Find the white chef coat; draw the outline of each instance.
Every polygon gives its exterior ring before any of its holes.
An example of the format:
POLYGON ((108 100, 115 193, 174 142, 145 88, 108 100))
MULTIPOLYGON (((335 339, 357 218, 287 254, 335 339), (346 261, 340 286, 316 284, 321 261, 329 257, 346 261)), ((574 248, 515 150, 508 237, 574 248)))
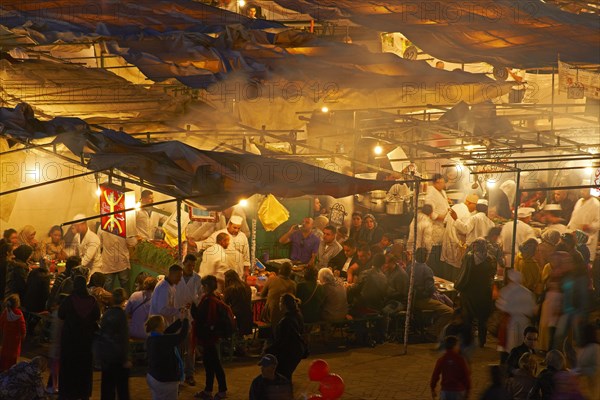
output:
POLYGON ((431 216, 432 224, 432 236, 433 246, 440 245, 442 244, 444 233, 444 222, 435 220, 440 216, 446 216, 449 209, 450 208, 445 190, 439 191, 434 186, 429 186, 426 193, 425 204, 430 204, 433 208, 433 212, 431 216))
POLYGON ((179 310, 175 305, 175 300, 176 286, 169 283, 166 278, 158 282, 153 292, 151 300, 149 315, 162 315, 165 319, 167 326, 174 322, 175 318, 178 314, 179 310))
POLYGON ((229 244, 225 251, 227 259, 227 264, 231 269, 235 270, 242 279, 244 274, 244 267, 250 267, 250 260, 249 245, 247 237, 243 232, 239 231, 237 235, 233 236, 225 228, 215 232, 207 239, 202 244, 207 248, 215 244, 217 236, 221 233, 228 233, 231 239, 229 244))
MULTIPOLYGON (((426 248, 429 253, 431 251, 432 243, 432 236, 433 222, 430 217, 420 212, 419 212, 417 216, 417 232, 416 247, 417 249, 422 247, 426 248)), ((407 242, 407 251, 412 252, 413 248, 414 238, 414 220, 412 220, 409 229, 409 236, 407 242)))
POLYGON ((198 305, 202 295, 201 278, 199 274, 195 272, 193 272, 186 282, 185 276, 183 276, 179 283, 175 287, 175 298, 174 303, 176 308, 180 308, 184 307, 188 304, 194 303, 194 304, 198 305))
MULTIPOLYGON (((508 221, 503 225, 500 236, 500 241, 505 255, 506 265, 507 268, 512 268, 511 260, 512 238, 514 221, 508 221)), ((518 252, 518 247, 528 239, 535 238, 535 234, 534 229, 523 221, 518 220, 516 232, 515 251, 515 256, 518 252)))
POLYGON ((101 255, 102 259, 102 272, 106 274, 116 273, 130 268, 130 261, 129 250, 127 244, 128 240, 117 235, 105 231, 99 228, 98 234, 102 247, 102 251, 101 255))
POLYGON ((139 236, 144 240, 153 240, 155 236, 155 233, 161 220, 165 221, 166 217, 165 216, 155 211, 149 210, 150 207, 145 209, 143 208, 136 212, 136 227, 137 235, 139 236))
POLYGON ((575 204, 568 228, 574 230, 582 230, 583 225, 589 225, 591 231, 585 232, 589 237, 587 244, 591 257, 590 256, 591 262, 595 260, 598 242, 598 232, 600 228, 600 202, 596 197, 591 197, 585 201, 581 197, 575 204))
POLYGON ((472 242, 481 237, 485 238, 489 232, 495 225, 493 221, 483 212, 477 212, 476 214, 470 217, 465 221, 461 220, 457 220, 454 225, 457 231, 466 235, 466 245, 469 246, 472 242))
POLYGON ((226 251, 220 244, 216 243, 204 251, 200 268, 200 275, 203 277, 211 274, 221 280, 224 280, 224 273, 231 268, 227 263, 227 256, 226 251))
POLYGON ((76 240, 78 244, 78 255, 82 258, 81 265, 89 269, 89 276, 95 272, 98 272, 102 270, 101 243, 99 238, 95 233, 88 229, 84 236, 83 242, 79 233, 76 236, 76 240))
MULTIPOLYGON (((448 214, 445 219, 445 225, 444 235, 442 239, 442 249, 440 259, 456 268, 460 268, 463 254, 465 249, 465 234, 458 232, 454 226, 455 222, 454 219, 448 214)), ((472 215, 465 203, 454 204, 451 208, 457 215, 457 221, 465 221, 472 215)))

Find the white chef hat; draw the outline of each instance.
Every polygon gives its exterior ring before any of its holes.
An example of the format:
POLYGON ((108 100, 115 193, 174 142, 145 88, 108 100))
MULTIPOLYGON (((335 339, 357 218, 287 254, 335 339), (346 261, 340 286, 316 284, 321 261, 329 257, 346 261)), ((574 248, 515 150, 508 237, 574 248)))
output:
POLYGON ((528 207, 521 207, 523 208, 519 208, 517 214, 518 218, 525 218, 531 216, 535 210, 534 208, 528 207))
POLYGON ((237 215, 232 215, 229 221, 229 223, 236 225, 240 225, 243 223, 243 219, 241 216, 237 215))

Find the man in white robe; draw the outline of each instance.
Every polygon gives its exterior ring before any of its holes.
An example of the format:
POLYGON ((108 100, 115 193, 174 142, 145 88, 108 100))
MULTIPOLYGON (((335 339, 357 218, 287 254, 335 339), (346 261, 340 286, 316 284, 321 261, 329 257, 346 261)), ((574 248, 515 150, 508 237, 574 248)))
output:
POLYGON ((471 216, 475 209, 479 197, 475 194, 469 194, 463 203, 456 204, 452 206, 446 218, 445 223, 446 224, 442 243, 441 261, 449 265, 447 272, 448 280, 455 281, 459 273, 463 256, 466 249, 465 240, 465 234, 457 230, 455 226, 456 221, 466 222, 471 216))
MULTIPOLYGON (((431 221, 432 207, 430 204, 426 204, 418 211, 417 218, 416 248, 426 248, 429 253, 432 246, 432 219, 431 221)), ((409 229, 409 234, 407 242, 406 251, 412 255, 415 240, 414 229, 414 220, 412 220, 409 229)))
MULTIPOLYGON (((515 248, 515 255, 518 251, 518 249, 522 243, 531 238, 535 238, 535 233, 533 228, 529 224, 534 209, 529 207, 523 207, 518 209, 517 217, 518 217, 516 233, 515 248)), ((500 236, 500 240, 505 258, 506 266, 508 268, 512 268, 511 259, 513 232, 514 221, 511 220, 504 224, 500 236)))
POLYGON ((494 222, 487 216, 488 208, 488 201, 485 199, 478 199, 476 206, 476 214, 467 219, 466 221, 458 219, 455 222, 454 226, 458 232, 466 236, 465 242, 467 247, 478 238, 487 236, 491 228, 495 226, 494 222))
POLYGON ((444 264, 441 260, 442 243, 444 234, 445 226, 444 222, 450 208, 450 205, 445 191, 446 183, 444 177, 440 174, 434 174, 432 178, 432 184, 428 186, 425 200, 425 204, 430 204, 434 210, 431 215, 432 223, 432 244, 431 251, 427 263, 433 271, 435 275, 443 278, 447 278, 445 271, 444 264))
MULTIPOLYGON (((152 240, 154 239, 160 223, 164 223, 166 220, 166 216, 157 211, 152 207, 144 207, 136 212, 136 226, 137 236, 142 240, 152 240)), ((142 206, 154 203, 153 191, 148 190, 144 190, 141 192, 140 203, 142 206)))
MULTIPOLYGON (((81 265, 89 269, 89 277, 95 272, 100 272, 102 269, 101 242, 98 236, 94 232, 90 230, 87 224, 87 220, 82 222, 73 224, 74 229, 76 234, 75 241, 78 245, 77 250, 77 254, 81 259, 81 265)), ((72 220, 77 220, 87 218, 82 214, 78 214, 72 220)))
POLYGON ((224 273, 230 269, 227 263, 227 258, 226 249, 229 247, 231 236, 227 233, 222 232, 217 235, 215 244, 209 247, 204 251, 200 268, 200 274, 203 278, 208 275, 212 275, 216 277, 219 284, 219 288, 222 289, 224 284, 224 273))
POLYGON ((231 239, 229 245, 224 252, 226 252, 227 264, 232 270, 236 271, 242 280, 245 281, 245 277, 249 275, 250 261, 249 243, 246 235, 240 230, 243 222, 242 217, 235 215, 231 217, 231 218, 226 228, 214 232, 208 239, 203 242, 203 246, 207 248, 216 243, 217 236, 221 233, 226 233, 230 235, 231 239))
POLYGON ((582 197, 575 204, 568 228, 572 230, 581 230, 590 236, 586 245, 590 251, 590 259, 592 263, 595 260, 598 242, 598 232, 600 228, 600 201, 596 198, 591 196, 590 189, 583 189, 581 192, 582 197))

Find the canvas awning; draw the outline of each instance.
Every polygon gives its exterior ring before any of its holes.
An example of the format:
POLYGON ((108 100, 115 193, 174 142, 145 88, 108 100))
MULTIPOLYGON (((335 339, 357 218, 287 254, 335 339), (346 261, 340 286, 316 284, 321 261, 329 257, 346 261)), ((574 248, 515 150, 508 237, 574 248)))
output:
POLYGON ((441 2, 437 0, 425 0, 417 2, 410 2, 399 0, 385 0, 374 2, 357 2, 349 0, 273 0, 278 4, 286 8, 309 14, 315 19, 332 20, 347 18, 358 24, 378 32, 400 32, 426 53, 443 60, 459 63, 485 62, 495 65, 517 68, 536 68, 556 65, 558 59, 570 62, 600 64, 600 21, 597 15, 582 14, 578 15, 561 10, 555 6, 539 0, 523 2, 507 0, 488 0, 480 2, 441 2))
POLYGON ((27 106, 23 104, 16 109, 0 108, 0 123, 6 127, 2 136, 30 142, 36 139, 53 138, 53 144, 66 147, 76 159, 87 159, 85 166, 90 170, 101 171, 116 169, 130 176, 152 185, 162 192, 177 198, 184 198, 211 209, 223 209, 255 194, 271 194, 281 197, 298 197, 304 195, 329 195, 336 198, 390 187, 390 182, 355 178, 329 170, 291 160, 283 160, 248 154, 238 154, 200 150, 178 141, 170 141, 148 144, 132 137, 126 133, 112 130, 93 131, 83 121, 76 119, 65 119, 42 121, 33 118, 27 106))

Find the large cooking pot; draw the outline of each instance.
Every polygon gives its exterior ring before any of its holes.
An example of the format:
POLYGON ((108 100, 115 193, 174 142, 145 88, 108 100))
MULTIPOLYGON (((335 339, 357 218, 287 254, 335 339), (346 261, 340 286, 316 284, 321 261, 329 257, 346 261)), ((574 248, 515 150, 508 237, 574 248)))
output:
POLYGON ((384 199, 375 199, 371 198, 370 203, 369 209, 374 213, 385 213, 386 211, 386 204, 384 199))
POLYGON ((385 199, 387 195, 387 191, 383 190, 374 190, 370 192, 369 191, 371 199, 385 199))
POLYGON ((404 199, 393 199, 395 200, 387 201, 386 204, 386 213, 389 215, 402 215, 404 212, 404 199))

